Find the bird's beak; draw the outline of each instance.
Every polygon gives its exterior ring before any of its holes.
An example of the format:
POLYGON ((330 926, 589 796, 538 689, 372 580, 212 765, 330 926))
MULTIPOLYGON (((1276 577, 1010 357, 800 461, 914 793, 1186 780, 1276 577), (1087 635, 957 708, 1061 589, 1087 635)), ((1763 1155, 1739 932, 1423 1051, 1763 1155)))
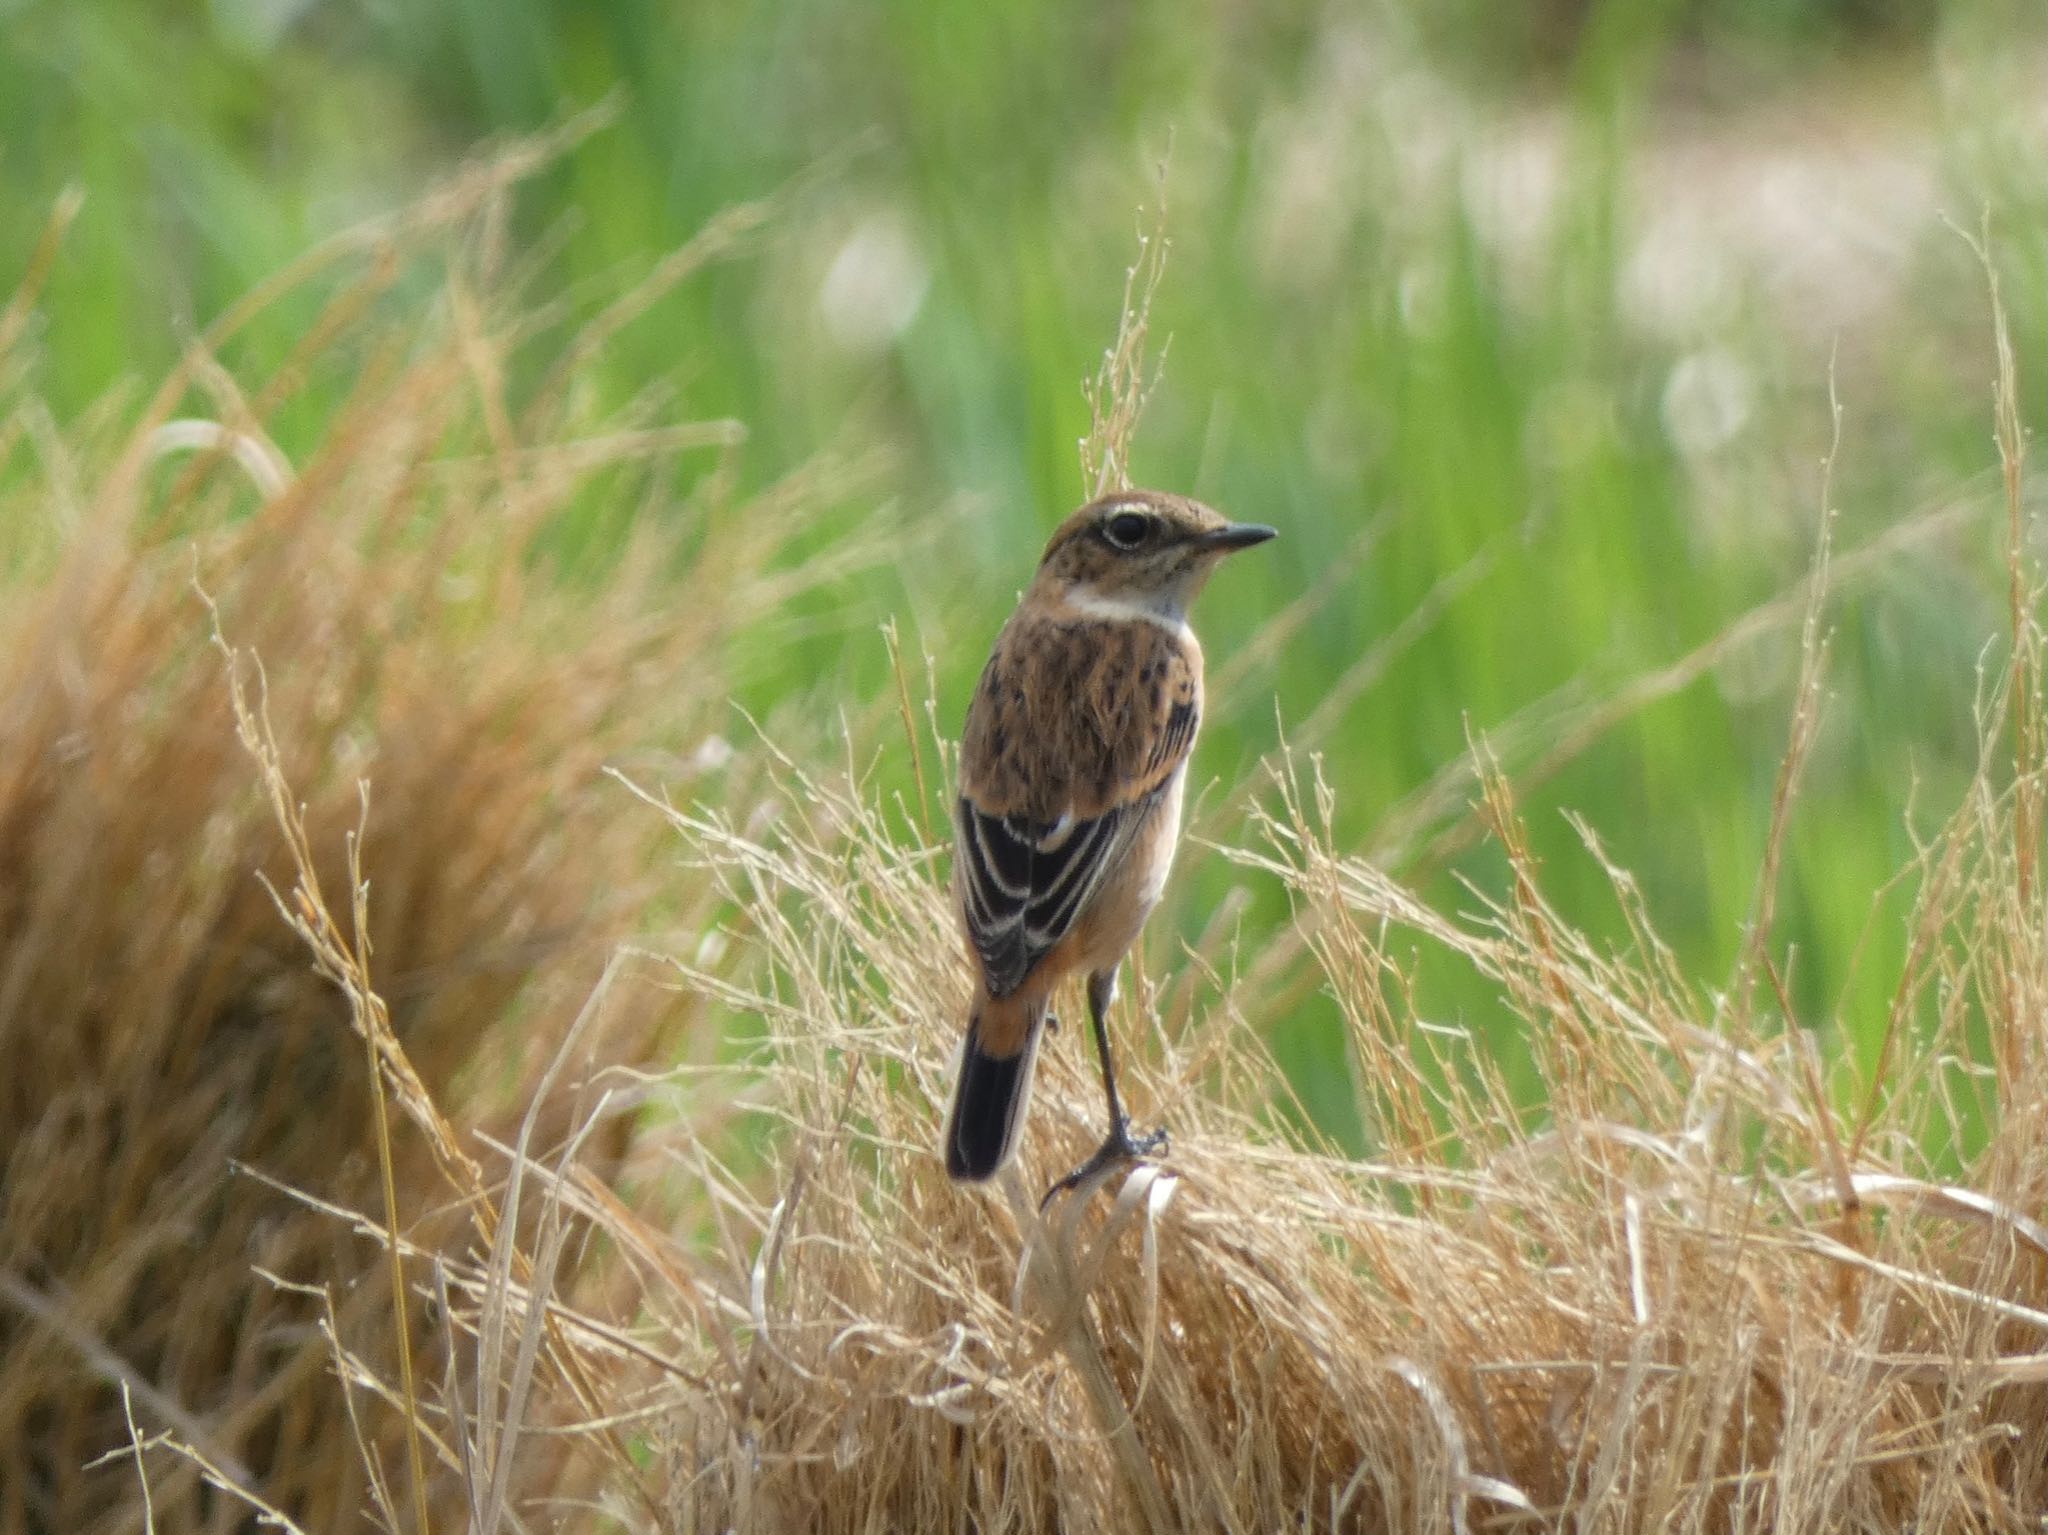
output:
POLYGON ((1198 547, 1223 553, 1245 549, 1270 540, 1277 535, 1277 530, 1264 524, 1233 523, 1202 536, 1196 542, 1198 547))

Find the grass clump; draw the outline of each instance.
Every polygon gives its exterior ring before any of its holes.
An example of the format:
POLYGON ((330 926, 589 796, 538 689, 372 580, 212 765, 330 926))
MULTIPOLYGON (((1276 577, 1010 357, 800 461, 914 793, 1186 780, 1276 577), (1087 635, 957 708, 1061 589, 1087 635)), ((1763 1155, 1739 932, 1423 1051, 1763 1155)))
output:
POLYGON ((1926 857, 1915 972, 1901 979, 1903 1048, 1864 1118, 1819 1095, 1813 1043, 1778 1015, 1773 987, 1735 1014, 1673 969, 1627 876, 1609 870, 1641 939, 1625 952, 1603 952, 1548 905, 1499 780, 1488 783, 1499 836, 1516 855, 1512 895, 1462 918, 1434 911, 1327 839, 1328 789, 1284 785, 1262 846, 1228 855, 1288 885, 1316 973, 1344 1006, 1357 1088, 1385 1149, 1364 1163, 1285 1143, 1265 1119, 1280 1078, 1255 1028, 1286 981, 1224 947, 1153 990, 1138 1024, 1157 1044, 1130 1093, 1175 1132, 1172 1158, 1040 1223, 1036 1190, 1086 1150, 1096 1093, 1083 1051, 1051 1050, 1017 1178, 995 1199, 949 1187, 928 1149, 962 990, 924 851, 849 794, 806 782, 792 799, 826 809, 768 849, 709 818, 682 823, 699 857, 750 904, 769 979, 743 1004, 775 1021, 759 1070, 781 1149, 774 1177, 750 1186, 722 1171, 716 1147, 679 1130, 676 1155, 707 1203, 708 1251, 645 1236, 674 1255, 643 1297, 646 1319, 709 1385, 674 1384, 661 1489, 676 1528, 1013 1528, 2029 1528, 2042 1506, 2048 1231, 2038 1221, 2048 1069, 2033 1030, 2041 909, 2012 902, 2015 794, 1988 774, 1926 857), (1464 1035, 1409 1013, 1406 947, 1446 947, 1500 987, 1527 1023, 1549 1108, 1530 1115, 1464 1035), (1989 1120, 1984 1146, 1944 1180, 1917 1149, 1989 1120), (2019 1044, 1995 1064, 1982 1055, 1985 1033, 2019 1044))
MULTIPOLYGON (((385 1077, 478 1135, 557 1137, 574 1095, 542 1074, 616 943, 654 917, 699 921, 692 895, 652 878, 657 829, 602 813, 601 764, 635 752, 673 782, 697 773, 741 794, 747 768, 723 750, 721 643, 737 619, 809 578, 770 567, 816 480, 742 499, 729 474, 734 423, 665 423, 650 400, 601 417, 564 382, 632 314, 628 301, 577 332, 528 313, 492 241, 513 183, 553 151, 541 143, 463 169, 418 208, 334 240, 210 328, 144 400, 120 393, 87 419, 61 427, 36 391, 47 343, 36 322, 36 285, 62 262, 61 215, 0 325, 0 524, 7 528, 0 621, 0 1266, 0 1532, 134 1530, 142 1513, 134 1468, 92 1464, 139 1432, 181 1441, 195 1459, 144 1456, 158 1528, 238 1529, 255 1499, 315 1529, 347 1529, 387 1481, 407 1503, 401 1444, 380 1412, 354 1422, 334 1382, 389 1372, 400 1337, 378 1249, 329 1213, 358 1204, 426 1247, 469 1230, 475 1208, 445 1209, 437 1166, 477 1202, 492 1188, 473 1138, 452 1149, 404 1129, 383 1138, 348 998, 310 966, 259 875, 285 889, 301 852, 338 903, 350 952, 375 957, 384 988, 376 1040, 385 1077), (601 584, 563 578, 549 563, 556 522, 583 497, 602 493, 645 513, 601 584), (277 302, 319 315, 281 369, 241 380, 230 370, 241 325, 277 302), (285 834, 237 742, 228 676, 247 687, 292 786, 285 834)), ((675 1061, 700 1007, 645 988, 617 999, 580 1038, 607 1062, 675 1061)), ((590 1164, 611 1169, 628 1144, 626 1108, 617 1100, 580 1146, 590 1164)), ((444 1368, 424 1293, 401 1307, 426 1382, 444 1368)), ((547 1484, 558 1454, 530 1445, 512 1486, 547 1484)))

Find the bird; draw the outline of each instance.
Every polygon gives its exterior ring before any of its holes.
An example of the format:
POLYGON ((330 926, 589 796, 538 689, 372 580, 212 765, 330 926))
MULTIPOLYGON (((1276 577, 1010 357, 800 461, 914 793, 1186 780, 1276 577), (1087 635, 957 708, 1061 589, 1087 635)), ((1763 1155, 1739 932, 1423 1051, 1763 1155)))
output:
POLYGON ((1046 1191, 1040 1208, 1112 1163, 1151 1155, 1167 1145, 1164 1130, 1134 1136, 1118 1094, 1107 1026, 1121 964, 1162 895, 1178 840, 1186 773, 1203 706, 1203 655, 1187 611, 1223 557, 1274 538, 1271 526, 1236 522, 1183 495, 1133 489, 1102 497, 1073 512, 1051 535, 1031 583, 998 636, 970 703, 959 746, 953 894, 975 983, 943 1145, 947 1174, 960 1182, 994 1178, 1017 1149, 1038 1053, 1057 985, 1081 973, 1108 1107, 1108 1132, 1095 1154, 1046 1191))

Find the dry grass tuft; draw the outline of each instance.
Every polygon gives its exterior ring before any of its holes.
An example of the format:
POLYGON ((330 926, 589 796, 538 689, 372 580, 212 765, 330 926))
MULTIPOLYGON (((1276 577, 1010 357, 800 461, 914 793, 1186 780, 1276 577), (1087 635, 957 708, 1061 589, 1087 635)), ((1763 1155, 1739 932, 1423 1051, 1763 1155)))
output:
MULTIPOLYGON (((624 802, 600 769, 631 749, 665 779, 740 794, 744 762, 719 767, 726 687, 716 657, 735 621, 815 573, 775 569, 779 546, 828 483, 776 488, 758 508, 736 507, 726 466, 741 433, 732 422, 662 423, 647 401, 602 418, 569 385, 645 291, 569 335, 526 314, 495 245, 511 183, 554 150, 542 142, 464 171, 417 209, 331 243, 215 326, 140 407, 117 398, 91 421, 61 430, 36 397, 35 285, 62 255, 54 232, 0 323, 0 464, 8 594, 0 609, 0 1276, 0 1531, 132 1531, 143 1517, 134 1464, 88 1465, 139 1432, 185 1444, 190 1457, 145 1456, 157 1528, 226 1530, 248 1516, 194 1461, 315 1530, 355 1528, 374 1482, 410 1509, 402 1434, 368 1408, 360 1441, 332 1377, 338 1349, 375 1377, 393 1368, 392 1296, 378 1245, 304 1200, 386 1212, 378 1162, 389 1157, 399 1231, 451 1264, 506 1164, 480 1133, 551 1148, 583 1110, 579 1073, 542 1075, 618 940, 648 925, 659 828, 600 808, 624 802), (287 889, 302 851, 344 915, 338 941, 378 966, 384 1074, 462 1126, 442 1143, 400 1127, 380 1137, 354 1000, 314 969, 257 874, 287 889), (602 587, 561 579, 545 555, 565 513, 598 494, 649 514, 602 587), (263 710, 301 844, 287 841, 239 743, 227 675, 258 686, 263 710), (242 324, 279 301, 312 305, 318 317, 283 365, 253 380, 230 373, 242 324)), ((577 1046, 611 1063, 677 1059, 699 1003, 642 987, 614 998, 577 1046)), ((595 1166, 616 1166, 636 1099, 617 1093, 580 1148, 595 1166)), ((448 1365, 410 1269, 423 1395, 448 1365)), ((742 232, 744 216, 715 229, 649 280, 673 283, 742 232)), ((512 1490, 554 1482, 557 1448, 527 1445, 512 1490)), ((701 923, 701 897, 669 887, 661 916, 701 923)))
POLYGON ((1171 1158, 1039 1223, 1034 1192, 1086 1151, 1097 1102, 1084 1051, 1054 1045, 1017 1178, 998 1199, 949 1187, 930 1151, 962 985, 929 852, 842 788, 800 780, 772 846, 707 815, 677 818, 696 856, 747 906, 763 959, 754 991, 684 966, 687 982, 769 1022, 757 1074, 777 1153, 766 1184, 724 1172, 717 1147, 679 1130, 675 1154, 706 1201, 701 1245, 633 1229, 647 1251, 643 1323, 676 1360, 658 1489, 669 1528, 1676 1528, 2030 1528, 2048 1501, 2048 1229, 2032 1216, 2048 1193, 2048 1059, 2039 1032, 2041 908, 2013 899, 2013 793, 1989 764, 1974 794, 1923 857, 1916 963, 1899 988, 1902 1047, 1865 1120, 1816 1101, 1812 1041, 1768 1004, 1733 1007, 1675 972, 1624 872, 1609 871, 1640 938, 1626 953, 1603 953, 1546 903, 1502 783, 1488 780, 1495 831, 1514 857, 1513 895, 1461 920, 1433 911, 1326 839, 1327 786, 1285 781, 1260 846, 1230 856, 1289 887, 1321 976, 1346 1008, 1357 1084, 1383 1152, 1362 1164, 1280 1143, 1262 1117, 1278 1080, 1254 1029, 1270 997, 1220 953, 1190 961, 1199 1000, 1176 1027, 1160 991, 1128 1031, 1155 1044, 1131 1091, 1176 1133, 1171 1158), (1495 979, 1527 1022, 1550 1102, 1540 1117, 1517 1107, 1475 1041, 1415 1017, 1407 1004, 1415 944, 1445 947, 1495 979), (1915 1149, 1969 1137, 1984 1116, 1986 1139, 1958 1176, 1938 1180, 1915 1149))

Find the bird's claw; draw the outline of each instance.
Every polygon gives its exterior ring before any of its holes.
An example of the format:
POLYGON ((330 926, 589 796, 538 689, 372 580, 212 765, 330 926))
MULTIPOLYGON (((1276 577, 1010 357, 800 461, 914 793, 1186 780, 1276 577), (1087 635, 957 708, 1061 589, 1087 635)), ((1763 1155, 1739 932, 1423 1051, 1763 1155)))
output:
POLYGON ((1169 1134, 1163 1126, 1143 1135, 1133 1135, 1128 1120, 1119 1119, 1103 1142, 1089 1158, 1047 1189, 1040 1202, 1041 1215, 1058 1194, 1078 1188, 1112 1165, 1167 1153, 1169 1145, 1169 1134))

